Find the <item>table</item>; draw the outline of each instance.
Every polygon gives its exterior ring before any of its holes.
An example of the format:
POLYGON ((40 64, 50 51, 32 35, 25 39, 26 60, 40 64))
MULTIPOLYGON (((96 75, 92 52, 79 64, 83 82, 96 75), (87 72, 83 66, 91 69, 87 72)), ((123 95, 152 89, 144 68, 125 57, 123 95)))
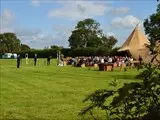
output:
POLYGON ((99 71, 113 71, 114 65, 113 63, 100 63, 99 65, 98 63, 99 69, 99 71))

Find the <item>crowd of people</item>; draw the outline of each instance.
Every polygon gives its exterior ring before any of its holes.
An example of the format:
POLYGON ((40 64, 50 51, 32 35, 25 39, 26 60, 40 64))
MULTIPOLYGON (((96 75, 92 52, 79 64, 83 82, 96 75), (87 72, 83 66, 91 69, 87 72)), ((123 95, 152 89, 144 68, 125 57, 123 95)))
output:
MULTIPOLYGON (((84 56, 80 56, 80 57, 71 58, 71 56, 68 60, 67 58, 67 64, 69 65, 73 65, 75 67, 80 67, 84 64, 86 66, 94 66, 94 64, 109 63, 109 64, 112 63, 114 64, 115 62, 119 68, 121 66, 124 64, 127 66, 131 66, 133 62, 133 58, 131 57, 125 56, 127 57, 117 56, 86 56, 88 57, 84 56)), ((62 59, 61 56, 57 63, 57 66, 65 66, 61 63, 64 63, 64 59, 62 59)), ((17 57, 17 68, 20 68, 20 58, 21 58, 19 54, 17 57)), ((37 54, 35 54, 33 59, 34 65, 35 67, 37 63, 37 54)), ((51 57, 49 55, 47 58, 47 65, 51 65, 50 64, 51 57)), ((28 54, 25 54, 26 64, 28 64, 28 54)), ((142 58, 140 56, 139 59, 140 63, 142 62, 142 58)))
POLYGON ((69 64, 71 64, 75 66, 76 67, 81 67, 82 64, 85 64, 85 66, 93 66, 94 64, 107 63, 117 63, 117 66, 122 66, 120 65, 124 64, 128 66, 131 65, 132 61, 133 63, 133 59, 134 58, 130 57, 125 56, 127 57, 117 56, 102 56, 104 57, 100 56, 93 56, 95 57, 89 56, 90 57, 80 56, 82 57, 71 58, 68 63, 69 64))

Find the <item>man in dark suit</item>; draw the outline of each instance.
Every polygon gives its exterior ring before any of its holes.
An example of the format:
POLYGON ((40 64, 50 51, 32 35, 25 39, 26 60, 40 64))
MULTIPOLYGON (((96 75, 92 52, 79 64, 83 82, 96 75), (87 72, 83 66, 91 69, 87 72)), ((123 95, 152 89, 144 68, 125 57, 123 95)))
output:
POLYGON ((50 65, 50 61, 51 57, 49 55, 47 58, 47 65, 50 65))
POLYGON ((18 54, 17 57, 17 68, 20 68, 20 54, 18 54))
POLYGON ((34 66, 36 66, 37 60, 37 54, 35 54, 34 59, 34 66))

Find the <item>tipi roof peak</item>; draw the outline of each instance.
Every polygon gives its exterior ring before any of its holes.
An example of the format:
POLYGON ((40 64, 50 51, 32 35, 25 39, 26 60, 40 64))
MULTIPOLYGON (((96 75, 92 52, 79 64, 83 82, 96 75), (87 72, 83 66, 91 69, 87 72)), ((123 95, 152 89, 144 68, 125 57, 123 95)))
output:
POLYGON ((131 34, 130 34, 128 38, 124 43, 120 49, 117 51, 127 51, 131 54, 134 59, 138 59, 139 57, 139 55, 144 57, 145 59, 145 56, 149 54, 149 49, 145 46, 150 44, 150 42, 149 41, 143 32, 141 32, 141 30, 139 28, 139 22, 135 27, 131 34))
POLYGON ((141 23, 137 23, 135 27, 135 30, 140 30, 139 24, 141 23))
POLYGON ((139 22, 135 27, 131 34, 130 34, 128 38, 124 43, 119 51, 123 51, 131 49, 139 49, 144 48, 144 44, 149 44, 149 40, 147 38, 143 33, 143 32, 140 31, 139 26, 139 22))

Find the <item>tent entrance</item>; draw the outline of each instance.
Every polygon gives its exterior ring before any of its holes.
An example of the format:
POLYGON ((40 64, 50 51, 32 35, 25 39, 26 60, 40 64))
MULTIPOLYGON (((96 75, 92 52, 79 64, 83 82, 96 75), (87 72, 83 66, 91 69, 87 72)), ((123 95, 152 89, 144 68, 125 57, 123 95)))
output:
POLYGON ((127 56, 128 57, 132 56, 130 52, 127 50, 125 51, 121 51, 116 54, 116 56, 120 56, 125 57, 127 56))

